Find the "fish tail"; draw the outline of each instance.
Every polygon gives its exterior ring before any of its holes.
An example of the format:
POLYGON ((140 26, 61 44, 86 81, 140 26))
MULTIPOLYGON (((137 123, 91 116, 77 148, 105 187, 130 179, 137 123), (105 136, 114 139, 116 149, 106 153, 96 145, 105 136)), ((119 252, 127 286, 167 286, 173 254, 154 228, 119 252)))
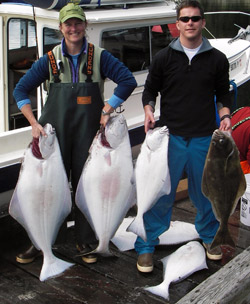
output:
POLYGON ((211 249, 215 248, 221 245, 227 245, 233 248, 235 248, 235 244, 228 230, 229 229, 223 229, 219 228, 211 245, 211 249))
POLYGON ((145 243, 147 241, 147 237, 145 228, 144 224, 143 217, 136 217, 128 227, 127 227, 126 231, 132 232, 134 233, 143 239, 145 243))
POLYGON ((143 288, 145 289, 145 290, 150 292, 154 294, 162 297, 167 300, 169 300, 169 289, 168 287, 170 286, 166 286, 166 283, 165 285, 163 281, 162 283, 156 286, 143 288))
POLYGON ((51 259, 51 256, 49 257, 44 256, 44 260, 42 268, 40 275, 40 281, 44 281, 52 277, 54 277, 64 272, 64 271, 75 264, 71 263, 70 263, 60 259, 54 256, 51 259))
POLYGON ((104 246, 98 245, 98 247, 89 253, 87 254, 91 254, 98 253, 103 256, 106 257, 110 257, 115 255, 110 251, 108 244, 107 246, 104 246))

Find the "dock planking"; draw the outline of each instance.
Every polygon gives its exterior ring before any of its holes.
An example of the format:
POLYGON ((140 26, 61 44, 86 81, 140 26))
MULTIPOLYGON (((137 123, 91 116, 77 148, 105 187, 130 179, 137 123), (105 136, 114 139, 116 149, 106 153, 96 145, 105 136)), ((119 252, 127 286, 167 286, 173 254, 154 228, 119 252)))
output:
MULTIPOLYGON (((1 218, 0 227, 1 246, 0 251, 1 260, 0 267, 0 303, 30 303, 34 304, 43 303, 86 303, 97 304, 102 303, 133 304, 148 304, 167 303, 164 299, 145 291, 142 287, 156 285, 161 283, 163 279, 163 271, 160 259, 170 254, 180 247, 180 245, 170 246, 157 246, 154 256, 155 267, 153 273, 147 274, 139 273, 136 268, 137 255, 134 250, 120 252, 111 242, 110 247, 115 256, 109 257, 98 256, 98 262, 94 264, 85 264, 77 254, 75 247, 74 227, 67 229, 65 238, 54 245, 53 250, 56 256, 76 264, 59 276, 40 283, 39 279, 42 263, 42 257, 37 258, 33 263, 25 265, 18 264, 15 260, 15 255, 26 248, 29 243, 26 233, 21 226, 10 217, 1 218)), ((239 256, 250 246, 249 229, 239 222, 239 209, 236 209, 229 222, 229 229, 236 243, 235 251, 223 246, 224 255, 222 261, 211 261, 207 260, 208 268, 197 272, 180 282, 170 285, 170 299, 168 303, 172 304, 180 301, 204 284, 211 278, 221 271, 239 255, 239 256)), ((176 202, 173 211, 172 220, 177 220, 194 223, 196 211, 188 199, 183 199, 176 202)), ((134 208, 130 210, 130 215, 136 214, 134 208)))

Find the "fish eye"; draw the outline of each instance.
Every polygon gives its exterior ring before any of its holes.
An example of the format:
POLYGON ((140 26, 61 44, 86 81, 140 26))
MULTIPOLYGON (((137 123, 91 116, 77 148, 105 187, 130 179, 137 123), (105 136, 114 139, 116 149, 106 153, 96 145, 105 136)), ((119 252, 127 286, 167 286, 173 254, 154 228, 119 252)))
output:
POLYGON ((219 143, 223 144, 224 143, 224 139, 222 137, 220 140, 219 138, 219 143))

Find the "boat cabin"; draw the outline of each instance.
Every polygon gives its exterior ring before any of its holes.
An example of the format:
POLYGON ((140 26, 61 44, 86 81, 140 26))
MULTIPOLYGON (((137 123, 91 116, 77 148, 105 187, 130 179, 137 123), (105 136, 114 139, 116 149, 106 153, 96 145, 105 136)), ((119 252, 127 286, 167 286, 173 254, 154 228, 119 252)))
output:
MULTIPOLYGON (((12 192, 17 180, 21 160, 24 152, 31 140, 31 128, 25 118, 17 107, 13 95, 13 91, 18 81, 27 71, 35 60, 50 50, 61 41, 61 35, 59 29, 59 13, 60 5, 65 4, 64 0, 46 0, 39 3, 43 8, 23 3, 0 3, 0 39, 1 43, 0 60, 0 191, 0 217, 1 215, 1 205, 8 204, 12 192)), ((86 1, 81 0, 80 4, 84 9, 88 23, 87 37, 89 41, 106 49, 123 62, 134 73, 138 86, 127 100, 117 111, 123 113, 127 121, 132 147, 140 144, 144 137, 144 112, 142 106, 141 98, 149 66, 156 52, 167 46, 174 38, 178 37, 178 32, 175 25, 176 20, 175 1, 155 0, 101 0, 86 1)), ((250 74, 250 41, 245 38, 250 37, 249 29, 241 29, 242 33, 229 44, 229 39, 210 39, 211 43, 226 54, 230 63, 230 79, 238 86, 249 84, 250 74)), ((39 117, 46 99, 46 85, 42 84, 38 89, 31 92, 30 97, 34 114, 39 117)), ((116 85, 107 78, 104 92, 105 102, 112 94, 116 85)), ((155 113, 156 120, 159 116, 159 101, 155 113)), ((26 0, 19 2, 38 3, 34 0, 26 0)), ((233 84, 230 89, 234 89, 233 84)))

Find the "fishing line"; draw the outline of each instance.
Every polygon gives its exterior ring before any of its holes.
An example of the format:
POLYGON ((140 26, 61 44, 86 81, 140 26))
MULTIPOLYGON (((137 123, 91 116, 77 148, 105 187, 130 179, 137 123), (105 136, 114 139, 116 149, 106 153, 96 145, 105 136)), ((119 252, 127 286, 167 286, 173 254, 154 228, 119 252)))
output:
MULTIPOLYGON (((32 4, 33 14, 33 18, 35 25, 35 33, 36 49, 36 58, 38 61, 39 57, 39 51, 38 44, 37 29, 36 17, 35 12, 35 8, 32 4)), ((38 87, 40 87, 40 106, 42 110, 43 108, 43 103, 42 88, 42 84, 38 87)))

